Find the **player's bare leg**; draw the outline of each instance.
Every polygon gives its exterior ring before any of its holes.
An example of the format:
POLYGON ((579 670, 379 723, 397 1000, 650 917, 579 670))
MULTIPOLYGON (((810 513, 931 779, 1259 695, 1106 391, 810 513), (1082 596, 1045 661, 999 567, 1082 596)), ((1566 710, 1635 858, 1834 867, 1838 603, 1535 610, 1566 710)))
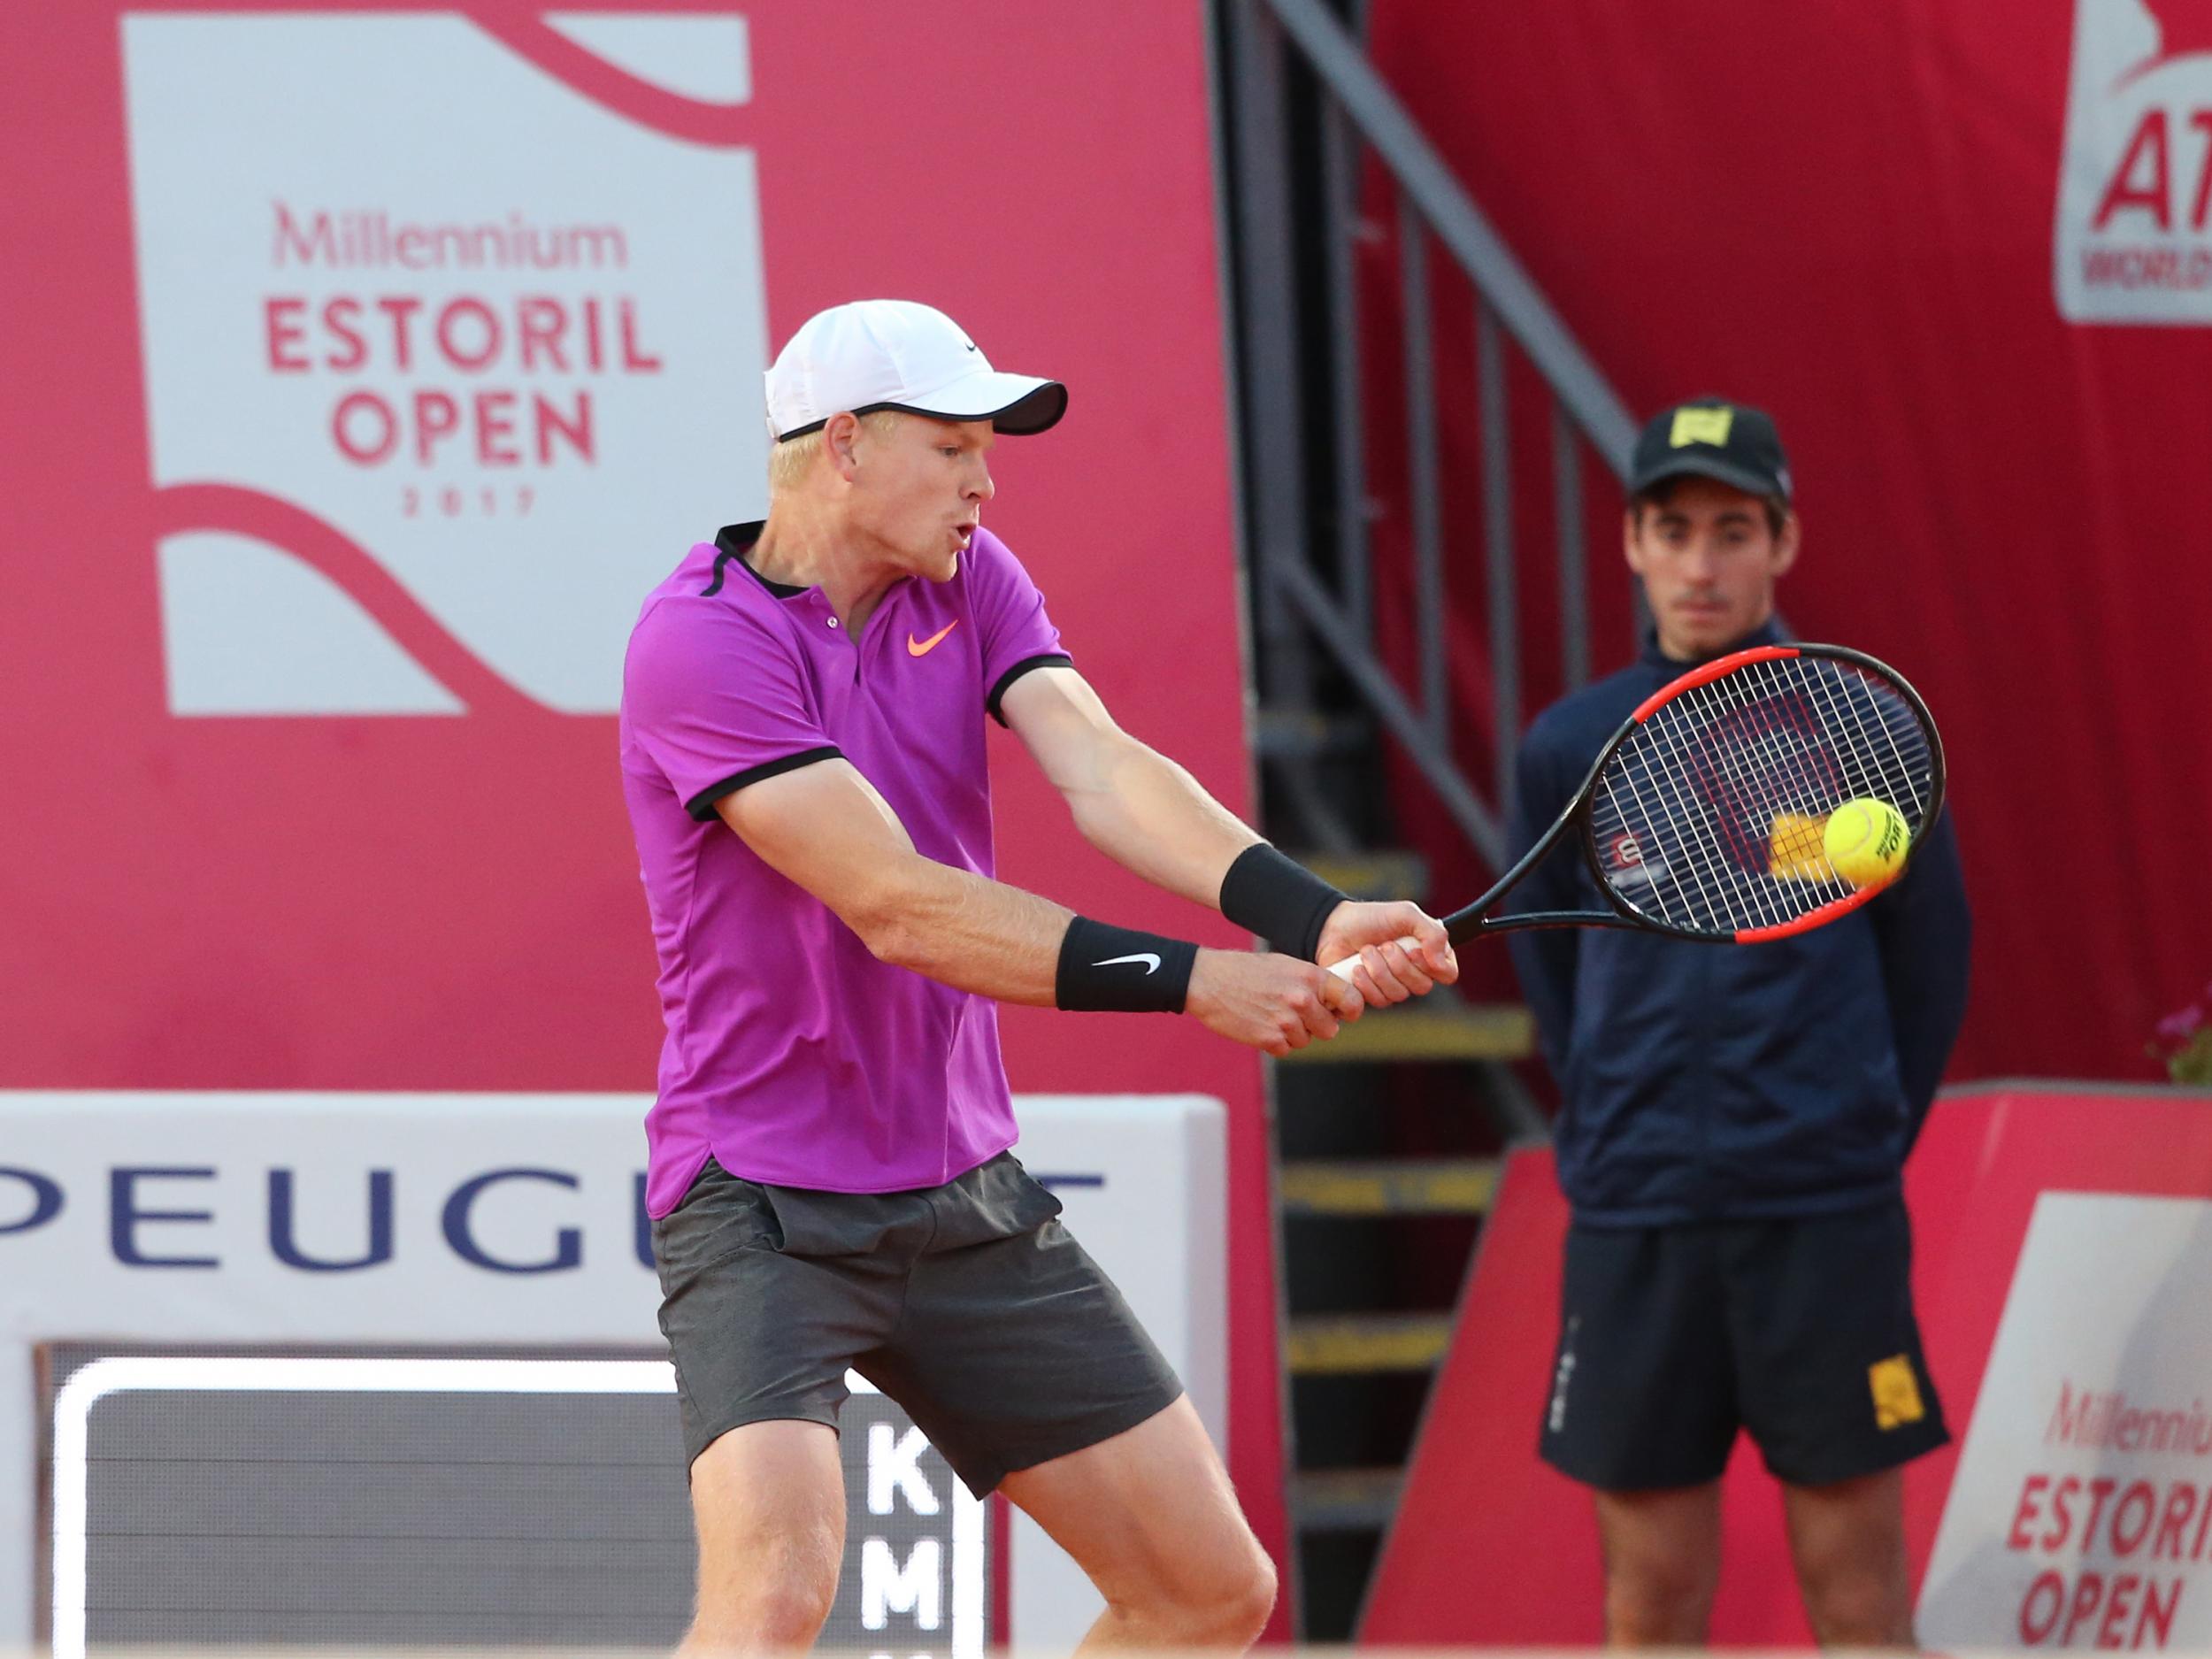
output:
POLYGON ((1719 1574, 1721 1555, 1720 1486, 1715 1482, 1691 1487, 1639 1492, 1598 1492, 1595 1496, 1605 1578, 1605 1622, 1608 1645, 1618 1647, 1704 1646, 1719 1574))
POLYGON ((1819 1486, 1785 1486, 1785 1508, 1789 1539, 1807 1616, 1816 1639, 1823 1647, 1909 1647, 1914 1646, 1909 1571, 1904 1539, 1902 1471, 1892 1470, 1870 1476, 1819 1486))
POLYGON ((1275 1569, 1249 1529, 1222 1464, 1188 1399, 1181 1399, 1148 1421, 1097 1445, 1007 1477, 1001 1489, 1073 1556, 1105 1598, 1108 1606, 1077 1651, 1093 1653, 1126 1647, 1247 1647, 1258 1637, 1272 1609, 1276 1593, 1275 1569))
POLYGON ((801 1652, 813 1642, 832 1609, 845 1542, 845 1501, 836 1433, 824 1424, 801 1421, 773 1421, 741 1426, 718 1437, 694 1463, 690 1479, 700 1552, 695 1621, 679 1652, 683 1659, 801 1652))

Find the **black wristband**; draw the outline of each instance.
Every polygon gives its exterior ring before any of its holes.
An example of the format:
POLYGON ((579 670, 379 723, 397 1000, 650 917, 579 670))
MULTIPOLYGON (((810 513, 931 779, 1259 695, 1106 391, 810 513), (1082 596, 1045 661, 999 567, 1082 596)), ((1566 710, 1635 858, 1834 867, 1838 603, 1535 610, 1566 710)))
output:
POLYGON ((1219 907, 1225 918, 1262 938, 1279 950, 1303 961, 1314 961, 1323 927, 1337 905, 1347 901, 1348 895, 1263 841, 1248 848, 1231 864, 1221 887, 1219 907))
POLYGON ((1056 977, 1056 1003, 1062 1010, 1085 1011, 1183 1011, 1197 949, 1194 943, 1096 922, 1079 916, 1071 920, 1062 941, 1056 977))

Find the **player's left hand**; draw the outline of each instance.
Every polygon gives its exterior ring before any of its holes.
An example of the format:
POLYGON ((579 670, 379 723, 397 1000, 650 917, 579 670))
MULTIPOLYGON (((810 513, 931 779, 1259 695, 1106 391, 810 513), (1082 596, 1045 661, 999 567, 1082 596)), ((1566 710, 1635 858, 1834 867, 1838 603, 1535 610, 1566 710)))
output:
POLYGON ((1333 910, 1321 933, 1315 960, 1325 967, 1356 955, 1360 958, 1352 980, 1369 1005, 1396 1003, 1429 992, 1437 984, 1450 984, 1458 979, 1457 958, 1440 923, 1409 902, 1375 902, 1348 901, 1333 910))

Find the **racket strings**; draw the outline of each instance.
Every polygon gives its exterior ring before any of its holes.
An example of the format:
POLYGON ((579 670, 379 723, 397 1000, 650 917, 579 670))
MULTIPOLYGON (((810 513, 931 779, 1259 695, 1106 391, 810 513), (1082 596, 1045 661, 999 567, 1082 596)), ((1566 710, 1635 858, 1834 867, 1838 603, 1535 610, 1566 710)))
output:
POLYGON ((1732 855, 1740 864, 1763 864, 1766 874, 1779 879, 1834 880, 1823 848, 1826 812, 1849 794, 1833 751, 1820 741, 1818 717, 1796 687, 1750 687, 1748 674, 1737 683, 1717 687, 1738 708, 1737 719, 1748 722, 1757 716, 1763 740, 1779 751, 1783 764, 1763 771, 1750 765, 1735 765, 1742 797, 1734 816, 1727 820, 1732 855), (1788 718, 1774 718, 1770 710, 1784 710, 1788 718))
POLYGON ((1823 844, 1826 819, 1845 801, 1863 796, 1886 801, 1919 830, 1938 787, 1933 745, 1914 703, 1881 677, 1852 663, 1807 654, 1754 660, 1673 697, 1652 712, 1609 761, 1592 795, 1591 825, 1604 879, 1631 909, 1671 926, 1720 935, 1786 926, 1857 892, 1829 862, 1823 844))
POLYGON ((1842 772, 1847 798, 1870 796, 1889 800, 1911 823, 1924 818, 1928 799, 1924 791, 1933 773, 1926 734, 1905 702, 1882 683, 1842 664, 1814 659, 1789 687, 1783 687, 1771 662, 1750 664, 1746 673, 1771 693, 1793 692, 1801 683, 1817 713, 1823 751, 1842 772), (1901 723, 1908 739, 1901 744, 1896 731, 1901 723), (1898 718, 1881 718, 1884 704, 1898 718))
MULTIPOLYGON (((1718 919, 1744 907, 1750 899, 1712 844, 1666 833, 1669 826, 1691 820, 1696 814, 1694 797, 1678 771, 1663 764, 1663 752, 1655 742, 1617 756, 1619 766, 1607 768, 1602 788, 1619 827, 1609 836, 1604 820, 1594 812, 1594 825, 1606 850, 1609 880, 1632 904, 1674 926, 1706 932, 1717 926, 1718 919), (1645 887, 1644 896, 1632 890, 1633 884, 1645 887), (1632 859, 1617 855, 1632 851, 1632 859)), ((1664 708, 1653 719, 1665 719, 1664 708)))
MULTIPOLYGON (((1826 818, 1835 806, 1859 792, 1848 786, 1851 765, 1839 760, 1810 702, 1797 686, 1778 686, 1771 676, 1752 684, 1767 664, 1755 664, 1732 685, 1717 681, 1717 688, 1740 710, 1786 708, 1792 717, 1768 726, 1786 764, 1750 777, 1744 785, 1745 799, 1730 826, 1732 852, 1741 863, 1762 864, 1769 883, 1763 895, 1785 881, 1819 888, 1819 903, 1847 897, 1853 889, 1834 872, 1824 848, 1826 818)), ((1769 902, 1762 908, 1763 925, 1778 925, 1802 911, 1781 902, 1769 902)))
POLYGON ((1608 795, 1640 849, 1647 849, 1641 870, 1607 872, 1615 888, 1631 905, 1671 925, 1704 933, 1731 933, 1744 926, 1775 926, 1790 919, 1778 897, 1751 879, 1739 825, 1759 792, 1732 744, 1709 742, 1710 732, 1740 706, 1709 686, 1661 707, 1618 756, 1625 792, 1608 787, 1608 795), (1725 794, 1716 787, 1716 772, 1726 782, 1725 794))
MULTIPOLYGON (((1744 718, 1746 706, 1717 681, 1659 710, 1650 724, 1663 726, 1645 770, 1664 782, 1654 796, 1674 813, 1674 852, 1668 865, 1681 864, 1691 878, 1672 895, 1698 931, 1732 932, 1740 926, 1777 926, 1788 918, 1778 898, 1753 878, 1753 844, 1742 827, 1771 789, 1747 762, 1745 739, 1758 728, 1775 729, 1772 719, 1744 718)), ((1663 883, 1654 883, 1655 894, 1664 891, 1663 883)))
MULTIPOLYGON (((1743 780, 1728 824, 1732 857, 1778 882, 1812 887, 1820 903, 1847 896, 1853 888, 1838 876, 1824 855, 1825 818, 1841 801, 1867 791, 1866 770, 1853 746, 1839 744, 1833 724, 1822 719, 1815 706, 1832 687, 1824 673, 1776 674, 1772 662, 1760 662, 1713 685, 1718 699, 1738 710, 1737 721, 1753 724, 1778 756, 1778 764, 1762 765, 1759 757, 1726 741, 1710 746, 1734 763, 1730 769, 1743 780)), ((1788 920, 1798 908, 1780 902, 1761 906, 1763 921, 1788 920)), ((1790 659, 1792 668, 1802 668, 1802 659, 1790 659)))
MULTIPOLYGON (((1833 795, 1838 777, 1831 757, 1807 738, 1812 716, 1799 697, 1769 692, 1755 697, 1743 684, 1716 683, 1720 701, 1731 709, 1717 727, 1722 741, 1704 744, 1701 756, 1725 782, 1703 793, 1721 809, 1718 820, 1732 864, 1743 869, 1775 864, 1771 841, 1781 831, 1779 815, 1803 802, 1833 795)), ((1793 824, 1787 833, 1801 833, 1793 824)))
POLYGON ((1916 825, 1925 817, 1927 800, 1923 786, 1932 784, 1933 772, 1927 735, 1908 703, 1869 675, 1858 674, 1856 683, 1868 694, 1857 699, 1844 698, 1839 710, 1830 681, 1844 685, 1843 675, 1856 672, 1829 664, 1832 673, 1812 675, 1811 683, 1840 731, 1847 716, 1851 739, 1837 747, 1847 768, 1855 769, 1855 795, 1882 795, 1885 790, 1901 783, 1909 800, 1891 802, 1916 825), (1901 744, 1896 729, 1899 720, 1881 719, 1878 694, 1901 718, 1908 741, 1901 744), (1870 718, 1882 741, 1878 745, 1867 731, 1870 718), (1872 763, 1886 755, 1886 767, 1872 763))
POLYGON ((1740 864, 1729 858, 1717 838, 1695 838, 1670 833, 1670 826, 1693 822, 1701 814, 1706 793, 1686 766, 1677 764, 1686 750, 1682 744, 1684 711, 1669 706, 1653 718, 1666 723, 1663 741, 1628 758, 1637 787, 1631 794, 1645 828, 1643 841, 1658 855, 1647 873, 1649 896, 1664 919, 1701 931, 1715 931, 1727 916, 1760 911, 1760 896, 1746 880, 1740 864))
MULTIPOLYGON (((1846 679, 1851 672, 1819 658, 1755 662, 1746 671, 1712 684, 1709 700, 1735 710, 1703 742, 1706 758, 1717 758, 1736 785, 1732 798, 1709 797, 1728 821, 1731 867, 1744 872, 1755 901, 1748 912, 1768 926, 1855 891, 1834 872, 1820 844, 1827 814, 1842 800, 1859 795, 1901 795, 1915 804, 1924 798, 1887 719, 1870 724, 1868 687, 1846 679), (1747 732, 1756 733, 1763 747, 1747 747, 1742 741, 1747 732)), ((1908 713, 1908 706, 1883 687, 1883 695, 1908 713)))
MULTIPOLYGON (((1878 744, 1876 733, 1887 734, 1887 723, 1876 720, 1870 731, 1863 697, 1854 697, 1830 675, 1814 675, 1809 680, 1821 717, 1824 742, 1839 762, 1843 784, 1842 799, 1870 797, 1889 801, 1911 824, 1919 822, 1921 793, 1892 736, 1878 744)), ((1847 898, 1855 888, 1838 873, 1827 857, 1824 844, 1825 815, 1837 803, 1831 797, 1816 821, 1800 817, 1795 822, 1805 826, 1803 856, 1793 872, 1801 879, 1815 879, 1832 898, 1847 898)), ((1782 874, 1784 861, 1779 846, 1774 849, 1774 873, 1782 874)))
POLYGON ((1731 699, 1728 687, 1716 681, 1698 706, 1666 705, 1659 718, 1671 716, 1669 734, 1678 754, 1688 759, 1683 770, 1688 788, 1673 790, 1673 803, 1686 822, 1710 808, 1718 835, 1709 841, 1687 840, 1692 870, 1708 874, 1724 902, 1709 904, 1698 919, 1701 926, 1717 926, 1730 915, 1750 915, 1765 924, 1783 919, 1776 905, 1750 878, 1752 846, 1739 826, 1754 798, 1766 792, 1745 763, 1740 741, 1747 728, 1759 727, 1764 736, 1780 730, 1775 720, 1749 714, 1744 702, 1731 699), (1704 726, 1717 724, 1732 741, 1717 745, 1705 739, 1704 726))

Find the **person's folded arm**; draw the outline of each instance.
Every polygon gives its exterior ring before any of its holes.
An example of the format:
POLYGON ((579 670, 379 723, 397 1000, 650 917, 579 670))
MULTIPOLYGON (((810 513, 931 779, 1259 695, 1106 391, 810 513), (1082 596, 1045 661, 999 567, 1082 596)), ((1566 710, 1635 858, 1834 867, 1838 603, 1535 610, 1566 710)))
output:
POLYGON ((1947 810, 1915 850, 1896 886, 1870 902, 1868 912, 1876 932, 1899 1073, 1908 1112, 1905 1145, 1909 1151, 1924 1124, 1962 1026, 1967 1007, 1971 921, 1955 832, 1947 810))
MULTIPOLYGON (((1509 952, 1553 1078, 1564 1086, 1568 1041, 1572 1027, 1578 939, 1577 928, 1516 931, 1507 935, 1509 952)), ((1570 791, 1558 781, 1556 767, 1541 744, 1525 741, 1517 757, 1506 849, 1508 865, 1532 848, 1569 802, 1570 791)), ((1555 851, 1525 876, 1512 895, 1511 912, 1575 910, 1578 902, 1575 866, 1555 851)))

